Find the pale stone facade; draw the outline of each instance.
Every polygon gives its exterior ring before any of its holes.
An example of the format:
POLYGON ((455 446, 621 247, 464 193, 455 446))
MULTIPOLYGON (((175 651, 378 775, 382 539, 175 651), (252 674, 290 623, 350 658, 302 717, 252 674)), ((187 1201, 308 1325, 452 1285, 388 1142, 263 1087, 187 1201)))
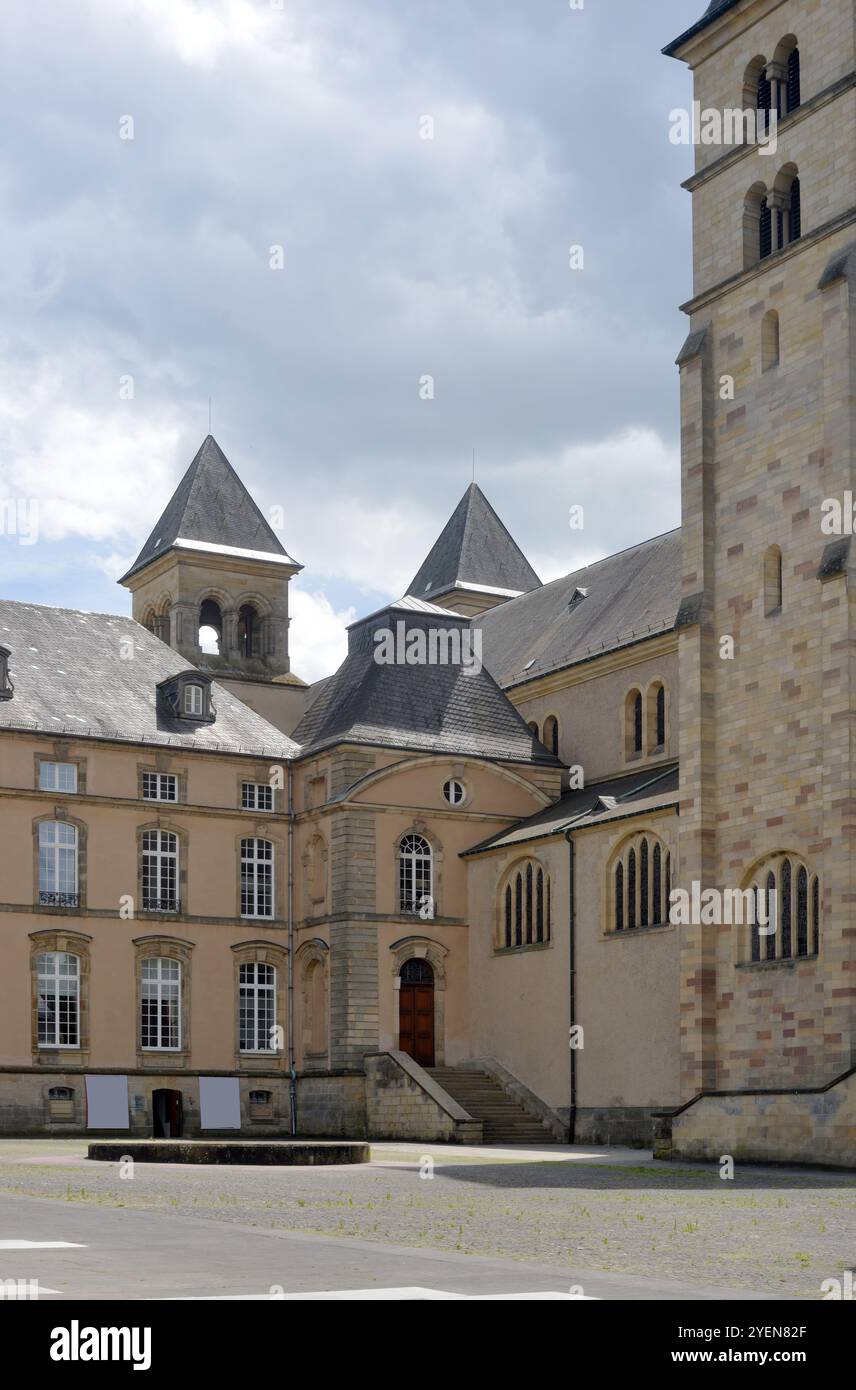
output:
POLYGON ((851 541, 821 530, 822 501, 856 491, 856 46, 852 0, 719 0, 669 51, 691 64, 701 108, 737 106, 779 92, 778 151, 700 145, 689 188, 694 201, 694 282, 687 341, 680 354, 683 528, 543 586, 478 488, 468 489, 402 600, 352 625, 343 667, 310 690, 289 670, 287 585, 298 570, 209 436, 127 577, 137 623, 0 604, 0 638, 13 688, 1 682, 0 1127, 7 1132, 85 1131, 87 1076, 126 1075, 131 1129, 204 1132, 199 1083, 209 1075, 237 1080, 245 1132, 364 1135, 478 1141, 482 1120, 455 1099, 494 1086, 543 1137, 656 1144, 659 1153, 853 1163, 853 1070, 856 1060, 852 732, 855 692, 851 541), (780 894, 772 927, 675 915, 673 897, 767 890, 780 894), (377 637, 402 625, 412 636, 483 642, 478 663, 377 662, 377 637), (197 712, 163 704, 174 684, 200 681, 197 712), (103 666, 115 642, 130 644, 134 661, 103 666), (44 644, 55 628, 64 670, 44 644), (218 650, 202 650, 204 627, 216 631, 218 650))

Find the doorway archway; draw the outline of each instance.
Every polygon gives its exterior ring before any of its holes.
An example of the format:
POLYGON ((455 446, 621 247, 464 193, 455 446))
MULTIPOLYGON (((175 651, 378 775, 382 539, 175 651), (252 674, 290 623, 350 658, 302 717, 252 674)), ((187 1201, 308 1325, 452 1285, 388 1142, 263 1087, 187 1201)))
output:
POLYGON ((435 985, 434 972, 429 962, 424 959, 410 958, 402 967, 400 975, 399 1004, 399 1048, 422 1067, 433 1067, 435 1063, 434 991, 435 985))

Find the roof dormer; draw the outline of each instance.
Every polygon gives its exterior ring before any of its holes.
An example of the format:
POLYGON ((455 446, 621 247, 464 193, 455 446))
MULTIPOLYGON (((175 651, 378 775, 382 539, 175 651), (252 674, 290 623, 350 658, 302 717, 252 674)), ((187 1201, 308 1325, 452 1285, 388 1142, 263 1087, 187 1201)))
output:
POLYGON ((6 700, 11 699, 14 693, 14 687, 9 674, 9 663, 11 655, 10 649, 0 645, 0 700, 6 700))
POLYGON ((192 669, 177 674, 159 683, 157 687, 160 709, 171 718, 194 724, 212 724, 216 718, 216 711, 211 698, 211 680, 202 672, 192 669))

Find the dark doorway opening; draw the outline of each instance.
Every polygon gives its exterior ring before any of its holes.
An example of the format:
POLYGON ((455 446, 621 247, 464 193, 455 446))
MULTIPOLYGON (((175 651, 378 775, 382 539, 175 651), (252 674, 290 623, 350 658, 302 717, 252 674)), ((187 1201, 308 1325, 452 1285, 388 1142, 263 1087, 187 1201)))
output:
POLYGON ((168 1089, 159 1089, 154 1091, 152 1096, 153 1114, 153 1138, 179 1138, 182 1133, 182 1095, 180 1091, 168 1089))

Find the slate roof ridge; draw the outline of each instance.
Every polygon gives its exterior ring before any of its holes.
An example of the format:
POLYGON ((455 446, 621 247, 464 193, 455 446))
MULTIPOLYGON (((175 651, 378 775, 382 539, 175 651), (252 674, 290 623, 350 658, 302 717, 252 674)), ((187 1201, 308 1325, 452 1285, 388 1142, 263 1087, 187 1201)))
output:
MULTIPOLYGON (((668 763, 653 769, 638 769, 626 771, 611 777, 603 777, 578 790, 568 789, 549 806, 520 819, 460 853, 461 858, 489 849, 530 825, 534 833, 519 842, 564 833, 578 821, 587 820, 593 815, 598 799, 604 794, 600 789, 611 788, 616 801, 616 806, 610 810, 617 810, 622 806, 632 806, 634 800, 647 800, 639 795, 676 774, 679 769, 679 759, 670 759, 668 763), (587 807, 581 805, 573 814, 562 815, 563 802, 579 801, 590 796, 592 804, 587 807), (638 782, 637 778, 644 770, 652 774, 646 781, 638 782), (619 790, 621 781, 630 783, 624 791, 619 790)), ((604 818, 610 816, 609 810, 603 810, 604 818)), ((652 796, 658 793, 651 791, 652 796)))
MULTIPOLYGON (((560 584, 567 584, 569 580, 574 579, 597 568, 632 552, 638 552, 645 547, 680 533, 682 526, 677 526, 665 532, 630 545, 602 557, 579 569, 571 570, 555 579, 542 584, 541 590, 547 591, 560 584)), ((529 597, 531 593, 540 592, 533 590, 519 595, 508 603, 517 603, 529 597)), ((497 610, 487 610, 491 613, 497 610)))

